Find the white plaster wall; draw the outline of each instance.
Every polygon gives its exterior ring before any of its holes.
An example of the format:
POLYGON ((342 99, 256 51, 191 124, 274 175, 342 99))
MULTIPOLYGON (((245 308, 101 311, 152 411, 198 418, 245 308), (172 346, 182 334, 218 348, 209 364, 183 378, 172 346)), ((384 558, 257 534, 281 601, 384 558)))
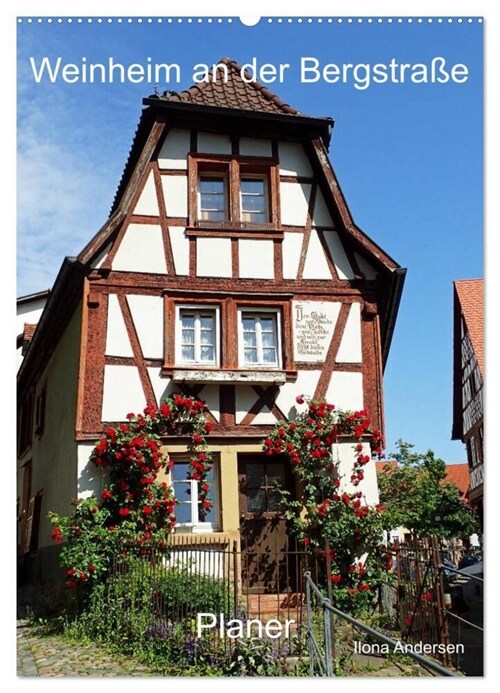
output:
POLYGON ((155 367, 148 367, 147 369, 155 397, 158 404, 160 404, 162 400, 168 397, 179 390, 178 389, 170 378, 162 376, 161 368, 155 367))
POLYGON ((198 132, 198 136, 197 147, 198 153, 217 154, 231 154, 232 148, 229 136, 204 132, 198 132))
POLYGON ((161 177, 166 209, 166 213, 168 217, 179 217, 184 218, 188 216, 187 191, 187 176, 167 175, 161 177))
POLYGON ((103 400, 101 421, 124 421, 128 412, 136 413, 142 412, 146 405, 145 398, 140 379, 138 370, 135 366, 113 365, 105 365, 104 377, 103 400))
POLYGON ((294 359, 300 362, 321 363, 325 360, 331 341, 340 310, 341 304, 337 302, 305 301, 295 301, 292 303, 294 344, 294 359))
POLYGON ((324 236, 328 247, 338 275, 340 280, 350 279, 354 278, 354 273, 348 259, 341 241, 337 232, 333 231, 325 231, 324 236))
POLYGON ((219 386, 210 384, 203 387, 199 395, 201 400, 205 401, 209 411, 216 420, 216 421, 220 421, 220 405, 219 386))
POLYGON ((133 353, 129 338, 120 306, 118 301, 118 297, 114 294, 110 294, 108 300, 108 306, 107 329, 105 354, 111 356, 133 357, 133 353))
POLYGON ((288 382, 281 386, 276 401, 278 407, 288 419, 293 420, 299 414, 303 412, 307 409, 307 403, 299 404, 295 401, 298 395, 304 395, 311 398, 313 397, 322 370, 308 370, 306 371, 298 371, 296 382, 288 382))
POLYGON ((227 238, 197 238, 197 276, 220 277, 232 277, 231 245, 231 239, 227 238))
POLYGON ((280 182, 281 218, 281 223, 285 225, 298 226, 305 226, 307 219, 307 213, 309 200, 311 189, 311 185, 298 183, 280 182))
POLYGON ((164 357, 163 342, 164 308, 162 297, 141 295, 127 295, 127 299, 131 312, 135 328, 137 333, 143 356, 146 358, 153 358, 160 359, 164 357))
POLYGON ((113 270, 120 271, 138 272, 160 274, 167 274, 161 226, 154 224, 130 224, 127 229, 113 261, 112 266, 113 270))
POLYGON ((93 495, 99 498, 105 484, 103 470, 89 460, 91 454, 94 448, 94 443, 79 443, 77 450, 77 488, 78 498, 82 499, 93 495))
POLYGON ((189 240, 185 233, 185 227, 169 226, 169 232, 176 275, 189 275, 189 240))
POLYGON ((316 193, 316 197, 315 201, 313 219, 313 226, 323 226, 332 227, 334 226, 333 221, 329 212, 326 205, 322 192, 318 188, 316 193))
POLYGON ((302 145, 298 143, 284 142, 279 142, 279 153, 280 175, 312 176, 312 169, 307 155, 302 145))
POLYGON ((283 279, 296 279, 298 271, 303 241, 303 233, 299 233, 285 232, 282 247, 283 271, 283 279))
POLYGON ((354 411, 363 409, 363 391, 362 374, 349 372, 338 371, 334 371, 331 377, 329 386, 326 395, 326 400, 334 405, 339 409, 354 411))
MULTIPOLYGON (((333 445, 332 450, 333 460, 337 467, 340 477, 341 484, 339 488, 340 492, 352 493, 361 491, 365 497, 366 504, 373 506, 379 503, 379 497, 375 462, 371 459, 362 469, 364 477, 358 486, 354 486, 350 480, 353 470, 353 465, 358 453, 354 450, 355 442, 344 442, 333 445)), ((363 443, 363 454, 371 457, 370 447, 368 443, 363 443)))
MULTIPOLYGON (((241 423, 248 412, 258 399, 258 396, 254 389, 249 386, 236 386, 236 414, 235 418, 237 424, 241 423)), ((253 425, 275 424, 276 419, 266 405, 256 416, 252 422, 253 425)))
POLYGON ((351 305, 342 340, 337 354, 336 361, 340 363, 362 363, 361 322, 360 304, 356 302, 351 305))
POLYGON ((159 211, 158 202, 154 180, 154 176, 152 171, 150 171, 148 178, 142 191, 134 210, 134 214, 139 215, 159 216, 159 211))
POLYGON ((239 258, 239 276, 242 278, 274 278, 274 246, 273 241, 263 240, 240 239, 238 244, 239 258))
POLYGON ((272 152, 271 141, 269 140, 254 138, 241 138, 239 143, 240 155, 245 156, 272 157, 272 152))
POLYGON ((367 279, 372 280, 377 278, 378 273, 372 265, 368 263, 364 257, 358 253, 354 253, 354 256, 358 264, 359 268, 363 273, 367 279))
POLYGON ((313 228, 311 231, 303 274, 303 279, 317 279, 322 280, 324 279, 331 280, 332 276, 329 268, 323 247, 319 239, 317 231, 313 228))
POLYGON ((187 130, 172 129, 168 133, 161 148, 158 158, 158 164, 161 169, 174 169, 183 170, 187 169, 187 156, 190 150, 190 132, 187 130))

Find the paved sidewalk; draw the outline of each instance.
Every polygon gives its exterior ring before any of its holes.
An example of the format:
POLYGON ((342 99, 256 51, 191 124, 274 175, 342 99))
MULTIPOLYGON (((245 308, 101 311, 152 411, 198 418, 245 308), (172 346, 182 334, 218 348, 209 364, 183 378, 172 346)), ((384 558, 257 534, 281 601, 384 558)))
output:
POLYGON ((17 676, 22 677, 112 677, 122 676, 145 677, 160 676, 142 664, 128 657, 108 654, 99 649, 100 644, 74 644, 57 635, 44 635, 26 621, 17 621, 17 676))

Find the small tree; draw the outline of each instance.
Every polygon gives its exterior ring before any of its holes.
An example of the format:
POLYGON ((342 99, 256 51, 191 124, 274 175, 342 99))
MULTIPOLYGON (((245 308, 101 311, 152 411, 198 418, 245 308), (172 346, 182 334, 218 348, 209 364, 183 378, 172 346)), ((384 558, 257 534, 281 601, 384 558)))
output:
POLYGON ((384 471, 378 478, 381 501, 386 508, 386 516, 392 527, 402 526, 408 529, 415 537, 420 538, 433 535, 444 539, 459 538, 467 538, 477 530, 477 520, 471 508, 461 498, 460 493, 456 486, 446 481, 446 466, 443 460, 436 458, 434 452, 429 450, 425 453, 413 452, 414 444, 401 440, 397 440, 397 452, 390 454, 398 466, 386 465, 384 471))

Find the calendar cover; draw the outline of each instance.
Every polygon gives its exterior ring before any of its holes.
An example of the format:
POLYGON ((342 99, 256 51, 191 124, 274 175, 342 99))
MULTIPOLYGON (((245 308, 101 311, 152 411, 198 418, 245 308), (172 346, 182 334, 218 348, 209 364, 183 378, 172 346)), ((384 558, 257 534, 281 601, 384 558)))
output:
POLYGON ((18 274, 17 278, 18 458, 18 676, 271 677, 410 677, 483 675, 483 19, 476 16, 21 16, 17 18, 18 274))

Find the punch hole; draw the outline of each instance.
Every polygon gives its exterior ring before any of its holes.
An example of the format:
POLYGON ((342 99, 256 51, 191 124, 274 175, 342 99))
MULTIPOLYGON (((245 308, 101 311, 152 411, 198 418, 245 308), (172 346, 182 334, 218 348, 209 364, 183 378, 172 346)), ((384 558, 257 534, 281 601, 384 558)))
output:
POLYGON ((260 16, 241 16, 239 19, 242 24, 248 27, 252 27, 257 25, 259 22, 261 18, 260 16))

